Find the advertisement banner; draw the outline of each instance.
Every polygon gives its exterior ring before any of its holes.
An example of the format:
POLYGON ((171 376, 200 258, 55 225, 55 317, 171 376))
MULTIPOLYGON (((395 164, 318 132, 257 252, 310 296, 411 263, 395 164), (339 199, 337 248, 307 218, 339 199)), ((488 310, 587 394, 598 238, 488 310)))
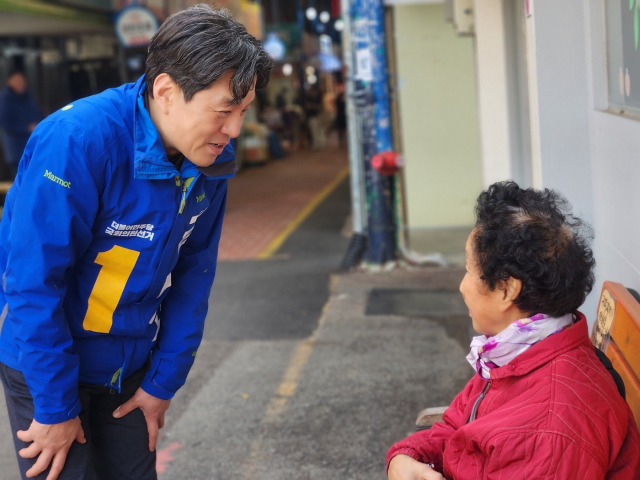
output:
POLYGON ((152 37, 157 31, 159 27, 158 21, 154 14, 147 8, 137 5, 133 5, 120 11, 116 20, 115 27, 116 34, 122 46, 126 48, 144 46, 148 45, 152 37))

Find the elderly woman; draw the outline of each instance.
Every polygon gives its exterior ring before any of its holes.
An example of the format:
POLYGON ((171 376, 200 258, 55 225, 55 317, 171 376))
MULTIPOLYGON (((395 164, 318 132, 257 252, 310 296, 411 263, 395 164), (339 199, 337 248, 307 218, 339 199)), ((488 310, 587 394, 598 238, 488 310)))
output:
POLYGON ((427 430, 418 432, 395 444, 387 454, 388 475, 391 480, 470 479, 597 479, 640 480, 640 438, 631 411, 618 391, 611 375, 599 360, 590 341, 586 318, 577 310, 594 284, 594 262, 583 223, 571 213, 567 201, 554 191, 521 190, 514 182, 496 183, 479 196, 476 208, 477 223, 466 244, 466 274, 460 286, 475 331, 481 335, 474 338, 467 358, 477 373, 445 412, 442 422, 427 430))

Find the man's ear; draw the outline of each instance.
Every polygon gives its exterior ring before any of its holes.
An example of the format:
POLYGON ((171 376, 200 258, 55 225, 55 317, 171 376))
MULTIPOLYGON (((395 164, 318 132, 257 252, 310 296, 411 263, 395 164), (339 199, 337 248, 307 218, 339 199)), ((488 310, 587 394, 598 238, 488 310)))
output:
POLYGON ((509 277, 506 281, 501 282, 502 284, 503 297, 503 301, 512 304, 519 296, 522 290, 522 281, 513 277, 509 277))
POLYGON ((162 73, 156 77, 153 87, 153 98, 162 113, 166 114, 176 99, 176 93, 180 91, 179 87, 171 77, 167 73, 162 73))

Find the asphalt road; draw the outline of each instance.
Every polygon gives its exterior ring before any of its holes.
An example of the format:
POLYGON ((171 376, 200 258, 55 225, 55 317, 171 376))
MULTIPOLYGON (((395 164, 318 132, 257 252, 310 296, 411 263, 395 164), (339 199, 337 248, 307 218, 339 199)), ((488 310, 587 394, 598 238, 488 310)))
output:
POLYGON ((411 432, 419 409, 448 404, 473 373, 464 358, 468 343, 468 317, 457 311, 432 317, 409 314, 369 315, 366 311, 367 301, 373 288, 415 288, 456 294, 462 271, 400 272, 396 275, 334 275, 349 242, 340 233, 349 209, 348 185, 346 181, 305 221, 270 261, 222 262, 211 299, 211 308, 204 341, 187 384, 176 397, 160 444, 160 479, 228 479, 285 480, 384 479, 385 455, 388 447, 411 432))
POLYGON ((265 260, 219 262, 210 303, 209 313, 206 323, 205 340, 264 340, 304 338, 311 334, 317 323, 323 306, 328 299, 328 276, 337 270, 348 245, 348 240, 340 233, 350 211, 348 179, 346 180, 321 204, 287 240, 271 259, 265 260))
MULTIPOLYGON (((341 232, 350 211, 349 183, 347 179, 315 210, 285 242, 272 258, 265 260, 231 261, 219 262, 211 295, 203 342, 186 384, 177 394, 167 415, 167 425, 160 437, 160 448, 168 446, 167 436, 173 425, 189 407, 192 400, 216 372, 217 368, 241 346, 255 341, 280 342, 278 347, 283 356, 282 363, 288 360, 289 350, 296 340, 307 338, 315 329, 329 295, 329 276, 336 272, 348 245, 348 239, 341 232)), ((276 360, 261 356, 254 361, 265 363, 276 360)), ((274 366, 276 372, 282 373, 278 366, 274 366)))

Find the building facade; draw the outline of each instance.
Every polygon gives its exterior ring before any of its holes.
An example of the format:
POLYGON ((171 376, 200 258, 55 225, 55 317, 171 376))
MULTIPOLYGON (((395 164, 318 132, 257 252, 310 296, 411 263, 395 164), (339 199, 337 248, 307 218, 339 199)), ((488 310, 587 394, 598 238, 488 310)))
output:
POLYGON ((602 283, 608 279, 640 291, 640 250, 636 249, 640 228, 633 215, 640 207, 640 195, 636 191, 640 175, 640 1, 623 0, 386 0, 386 6, 394 11, 393 47, 398 65, 396 82, 399 100, 403 150, 406 156, 406 195, 409 233, 444 225, 472 223, 472 201, 480 190, 497 181, 512 179, 524 187, 557 189, 571 202, 575 212, 593 227, 596 268, 596 283, 582 310, 593 323, 602 283))
POLYGON ((596 284, 583 309, 591 323, 594 319, 601 287, 605 280, 620 282, 628 288, 640 290, 640 251, 636 248, 640 235, 640 227, 634 217, 640 206, 640 195, 636 188, 640 179, 640 53, 637 28, 640 4, 623 0, 474 0, 476 54, 484 187, 499 179, 514 178, 526 186, 557 189, 567 197, 576 212, 592 225, 595 234, 596 284))

